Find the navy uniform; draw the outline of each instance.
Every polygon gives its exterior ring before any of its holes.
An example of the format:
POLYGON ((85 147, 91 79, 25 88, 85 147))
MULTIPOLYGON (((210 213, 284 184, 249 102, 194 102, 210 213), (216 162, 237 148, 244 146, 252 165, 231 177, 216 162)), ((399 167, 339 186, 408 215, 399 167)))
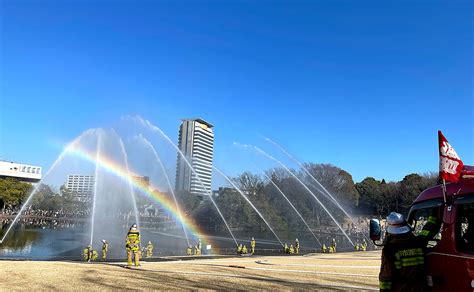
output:
POLYGON ((387 218, 388 227, 387 228, 387 235, 382 253, 382 260, 379 281, 381 291, 423 291, 427 289, 425 259, 425 252, 428 241, 431 238, 439 231, 439 224, 435 216, 430 216, 423 229, 418 236, 414 235, 411 229, 407 224, 402 214, 392 212, 387 218))

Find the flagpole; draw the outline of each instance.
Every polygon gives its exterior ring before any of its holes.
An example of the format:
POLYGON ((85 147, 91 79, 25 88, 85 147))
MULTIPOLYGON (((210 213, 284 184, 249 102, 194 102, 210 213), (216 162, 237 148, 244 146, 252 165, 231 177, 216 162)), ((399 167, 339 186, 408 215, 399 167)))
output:
POLYGON ((444 177, 442 180, 443 184, 442 187, 443 193, 444 203, 445 205, 447 204, 446 189, 446 185, 444 177))

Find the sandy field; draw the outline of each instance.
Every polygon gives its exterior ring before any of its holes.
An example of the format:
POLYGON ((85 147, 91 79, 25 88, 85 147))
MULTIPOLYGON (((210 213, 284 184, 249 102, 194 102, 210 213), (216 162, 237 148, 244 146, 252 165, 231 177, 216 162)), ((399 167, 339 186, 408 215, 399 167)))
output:
POLYGON ((49 261, 0 261, 0 269, 3 276, 0 282, 0 290, 120 290, 233 290, 302 290, 343 291, 378 290, 378 275, 380 264, 380 251, 364 252, 283 256, 262 256, 207 259, 204 256, 198 259, 160 262, 143 262, 139 268, 126 268, 124 263, 90 263, 49 261))

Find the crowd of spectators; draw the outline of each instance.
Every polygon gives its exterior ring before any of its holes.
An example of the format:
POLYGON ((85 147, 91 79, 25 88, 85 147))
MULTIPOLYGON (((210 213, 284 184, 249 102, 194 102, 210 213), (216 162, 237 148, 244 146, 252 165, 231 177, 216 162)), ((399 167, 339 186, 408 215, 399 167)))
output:
MULTIPOLYGON (((84 225, 84 220, 76 220, 81 219, 89 218, 90 214, 89 210, 66 211, 64 210, 47 210, 28 208, 22 212, 22 213, 18 220, 18 224, 30 227, 49 228, 66 227, 64 228, 80 226, 84 225)), ((20 208, 6 207, 0 211, 0 224, 3 226, 12 223, 16 215, 20 212, 20 208)))
MULTIPOLYGON (((82 226, 91 218, 91 211, 89 208, 82 210, 69 211, 63 210, 45 210, 31 207, 22 211, 22 213, 17 222, 21 225, 36 228, 65 228, 82 226)), ((171 217, 160 212, 152 213, 146 211, 139 212, 140 222, 148 226, 159 225, 161 226, 168 225, 172 219, 171 217)), ((12 223, 15 217, 20 211, 20 207, 12 207, 8 206, 0 210, 0 226, 4 226, 12 223)), ((106 214, 105 217, 117 219, 123 221, 125 225, 129 224, 128 222, 133 221, 135 216, 133 212, 115 212, 110 214, 106 214)))

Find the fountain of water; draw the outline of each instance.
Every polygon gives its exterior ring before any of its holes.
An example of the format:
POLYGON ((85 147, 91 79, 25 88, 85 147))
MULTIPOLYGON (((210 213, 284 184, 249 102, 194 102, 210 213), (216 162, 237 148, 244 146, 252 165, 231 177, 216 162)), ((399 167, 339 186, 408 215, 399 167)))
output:
MULTIPOLYGON (((137 206, 136 200, 132 183, 131 173, 130 172, 128 162, 128 156, 125 150, 124 144, 123 143, 122 138, 117 135, 116 135, 119 141, 120 148, 122 153, 125 166, 127 174, 127 181, 130 191, 130 195, 132 199, 135 216, 135 222, 139 228, 140 225, 139 222, 139 212, 137 206)), ((116 134, 115 132, 114 130, 114 134, 116 134)))
MULTIPOLYGON (((358 226, 359 225, 345 209, 329 191, 311 174, 305 165, 298 160, 285 149, 280 145, 271 139, 267 137, 263 138, 268 142, 273 145, 283 153, 297 164, 324 192, 323 194, 325 194, 343 213, 349 218, 351 222, 358 226)), ((368 239, 366 235, 363 236, 367 238, 368 239)), ((368 240, 369 243, 372 240, 368 240)))
MULTIPOLYGON (((270 159, 276 162, 284 168, 287 172, 289 174, 299 182, 305 189, 305 190, 309 192, 330 217, 337 226, 352 245, 354 245, 354 244, 350 238, 331 213, 317 197, 300 179, 286 166, 280 161, 267 153, 259 148, 255 146, 252 146, 256 151, 270 159)), ((247 146, 249 145, 245 145, 243 146, 247 146)))
MULTIPOLYGON (((112 257, 123 257, 123 237, 131 223, 141 224, 137 203, 137 195, 145 195, 144 200, 155 199, 132 178, 137 165, 148 167, 149 163, 137 164, 134 158, 135 152, 131 151, 127 140, 122 140, 125 136, 117 134, 114 129, 93 129, 84 132, 66 147, 46 173, 43 179, 49 176, 54 171, 51 177, 58 176, 64 173, 55 170, 59 164, 66 167, 67 174, 73 173, 79 168, 76 164, 78 158, 85 160, 88 171, 95 179, 93 183, 92 202, 82 202, 84 209, 82 214, 74 224, 77 245, 67 250, 68 254, 77 254, 78 245, 86 244, 97 245, 100 239, 109 240, 112 257), (63 156, 72 154, 73 163, 66 163, 63 156), (84 216, 90 216, 90 222, 84 216), (85 136, 90 137, 83 141, 85 136), (85 142, 89 143, 85 148, 85 142), (82 243, 80 237, 84 239, 82 243)), ((210 201, 223 221, 232 239, 227 236, 228 241, 232 240, 237 246, 237 240, 210 191, 204 184, 194 168, 192 163, 178 147, 159 127, 155 126, 148 121, 138 117, 133 119, 155 134, 159 134, 160 141, 164 140, 177 152, 178 156, 187 166, 200 184, 206 191, 210 201)), ((186 221, 184 217, 169 176, 166 171, 162 153, 158 153, 157 148, 141 134, 137 136, 135 131, 134 135, 149 151, 146 158, 153 154, 155 165, 159 165, 167 186, 174 202, 176 214, 180 221, 188 247, 192 235, 186 227, 186 221)), ((157 235, 172 237, 179 234, 179 238, 184 238, 180 231, 168 217, 159 222, 152 218, 147 207, 147 215, 142 218, 144 226, 143 234, 147 239, 157 235), (150 229, 164 224, 164 228, 159 230, 166 230, 171 223, 177 234, 150 231, 150 229)), ((272 240, 273 244, 278 243, 283 244, 273 226, 267 214, 257 207, 247 193, 240 189, 233 180, 216 167, 211 165, 215 171, 227 181, 251 207, 263 221, 277 240, 272 240)), ((333 216, 315 194, 315 188, 310 188, 288 168, 275 158, 252 145, 257 152, 278 163, 305 188, 336 224, 352 245, 352 242, 333 216)), ((23 222, 22 216, 30 205, 35 204, 36 199, 32 199, 39 191, 42 181, 32 191, 0 240, 1 244, 18 221, 23 222)), ((319 245, 321 245, 319 239, 290 199, 267 173, 263 173, 264 177, 280 194, 296 213, 319 245)), ((184 240, 175 241, 171 244, 184 245, 184 240)), ((161 218, 161 210, 154 208, 153 213, 158 210, 157 218, 161 218)), ((137 154, 137 158, 142 160, 145 156, 137 154)), ((32 207, 31 211, 42 210, 36 207, 32 207)), ((322 191, 316 189, 323 194, 328 193, 326 189, 322 191)), ((143 203, 140 197, 140 206, 148 206, 143 203)), ((302 167, 306 174, 307 169, 302 167)))
POLYGON ((95 213, 96 205, 96 201, 98 189, 99 173, 99 163, 100 159, 101 143, 102 134, 100 131, 97 138, 97 145, 95 161, 95 169, 94 186, 92 207, 91 224, 90 245, 92 245, 93 241, 94 229, 95 213))
POLYGON ((86 149, 83 145, 79 145, 73 154, 81 158, 84 162, 95 163, 93 193, 92 201, 88 204, 91 211, 90 220, 90 244, 95 248, 101 245, 100 241, 103 239, 109 241, 109 257, 114 258, 120 258, 124 256, 123 240, 126 233, 132 223, 140 224, 139 219, 139 215, 132 178, 132 174, 128 167, 128 158, 125 146, 121 138, 114 130, 102 129, 95 130, 97 145, 95 149, 86 149))
POLYGON ((19 218, 27 207, 30 205, 31 200, 41 187, 43 181, 49 176, 53 169, 54 169, 60 164, 65 156, 74 146, 76 144, 83 138, 92 134, 96 131, 93 130, 87 130, 80 135, 67 145, 65 148, 53 163, 41 180, 33 189, 26 200, 23 204, 19 211, 14 218, 12 222, 7 229, 0 241, 0 244, 3 243, 5 239, 8 235, 13 227, 17 222, 19 218))
POLYGON ((196 172, 187 158, 171 139, 158 127, 154 125, 150 122, 139 117, 132 118, 132 120, 155 132, 157 132, 176 150, 178 154, 190 169, 192 173, 196 176, 196 178, 203 188, 207 190, 209 198, 219 214, 236 245, 239 245, 225 218, 220 210, 212 196, 211 192, 205 186, 199 176, 196 172))
POLYGON ((261 213, 241 190, 236 185, 233 181, 220 170, 217 167, 213 166, 213 168, 229 182, 238 192, 250 205, 254 210, 260 217, 268 227, 283 247, 283 243, 282 242, 277 235, 270 225, 261 213))
POLYGON ((140 141, 149 148, 152 152, 164 175, 170 192, 172 195, 176 208, 182 227, 184 234, 186 238, 187 246, 190 246, 190 243, 188 234, 183 220, 182 213, 180 208, 174 191, 168 175, 165 168, 163 163, 158 154, 158 153, 151 143, 145 138, 141 135, 138 136, 139 141, 140 141))
POLYGON ((313 176, 305 166, 292 155, 281 146, 280 145, 269 138, 265 137, 265 140, 272 144, 273 145, 292 160, 315 182, 327 195, 336 205, 351 221, 353 221, 352 217, 348 214, 348 212, 344 209, 330 192, 313 176))
POLYGON ((305 225, 309 231, 315 239, 319 245, 320 246, 322 246, 321 242, 319 240, 310 227, 306 221, 301 214, 291 202, 288 198, 284 193, 273 180, 264 173, 263 174, 265 177, 277 190, 285 199, 296 213, 305 225))

